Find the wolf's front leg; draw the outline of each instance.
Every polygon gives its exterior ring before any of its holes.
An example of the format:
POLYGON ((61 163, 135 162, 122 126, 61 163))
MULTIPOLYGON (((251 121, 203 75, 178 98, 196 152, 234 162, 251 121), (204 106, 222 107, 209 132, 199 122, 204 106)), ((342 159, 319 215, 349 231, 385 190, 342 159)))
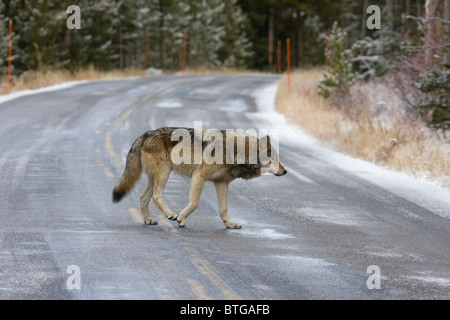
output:
POLYGON ((224 224, 227 228, 234 229, 240 229, 241 225, 237 223, 231 222, 228 216, 227 211, 227 207, 228 187, 229 183, 227 182, 214 182, 215 187, 217 195, 218 202, 219 208, 219 213, 222 220, 224 224))
POLYGON ((177 220, 179 227, 184 227, 186 224, 186 219, 189 215, 191 213, 197 208, 205 181, 199 174, 194 173, 192 177, 191 185, 190 190, 190 202, 182 211, 178 216, 177 220))

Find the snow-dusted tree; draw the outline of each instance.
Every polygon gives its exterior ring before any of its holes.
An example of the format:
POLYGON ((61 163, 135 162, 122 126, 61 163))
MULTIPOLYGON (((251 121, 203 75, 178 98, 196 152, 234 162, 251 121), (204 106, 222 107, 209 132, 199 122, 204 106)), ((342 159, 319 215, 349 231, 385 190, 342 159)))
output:
POLYGON ((322 54, 318 54, 318 51, 324 52, 325 46, 327 39, 326 29, 324 23, 318 15, 309 15, 305 18, 304 25, 304 31, 303 33, 308 36, 303 37, 302 41, 304 42, 303 47, 304 54, 303 55, 305 60, 312 64, 319 64, 323 63, 324 58, 322 54))
POLYGON ((428 126, 440 129, 444 131, 450 129, 450 66, 445 65, 443 70, 435 68, 421 75, 419 81, 414 85, 421 91, 430 95, 418 100, 415 106, 426 118, 428 126))
POLYGON ((165 35, 164 39, 165 57, 165 66, 170 69, 179 69, 181 66, 181 58, 184 34, 188 32, 190 23, 191 23, 193 16, 191 12, 191 6, 189 2, 185 1, 175 1, 170 3, 170 7, 168 7, 164 19, 164 25, 163 29, 165 35))
POLYGON ((246 17, 237 3, 237 0, 230 0, 225 3, 225 9, 221 18, 221 23, 225 24, 225 36, 223 40, 223 44, 219 52, 219 58, 224 67, 244 67, 247 59, 253 55, 253 53, 251 49, 252 45, 249 40, 245 31, 248 27, 248 22, 246 17))
POLYGON ((366 78, 369 76, 382 76, 393 66, 396 57, 400 51, 399 40, 397 35, 386 28, 383 28, 382 30, 375 32, 372 37, 365 37, 364 39, 354 42, 351 49, 355 58, 352 58, 355 68, 360 74, 360 78, 366 78))
POLYGON ((9 31, 9 19, 5 14, 5 5, 2 1, 0 4, 0 75, 5 74, 7 73, 8 57, 8 53, 9 31))
POLYGON ((323 79, 319 81, 318 86, 320 95, 327 98, 333 95, 338 98, 347 96, 349 93, 349 88, 356 82, 356 77, 352 70, 351 58, 354 58, 350 49, 345 49, 344 44, 346 33, 340 29, 337 22, 335 22, 328 38, 328 47, 325 53, 328 65, 327 71, 324 75, 323 79))
POLYGON ((252 54, 250 49, 251 45, 247 37, 244 29, 247 22, 245 16, 235 0, 224 2, 220 0, 202 0, 198 1, 190 1, 190 9, 191 21, 188 28, 189 40, 190 62, 192 66, 237 67, 244 65, 244 60, 252 54))
POLYGON ((220 17, 225 8, 225 3, 220 0, 200 0, 191 2, 192 21, 189 27, 189 38, 190 62, 192 66, 206 65, 220 67, 221 63, 218 56, 218 52, 224 44, 224 38, 226 34, 225 25, 220 22, 220 17))
POLYGON ((439 0, 426 0, 425 5, 425 21, 424 19, 426 29, 425 32, 426 59, 427 65, 432 66, 434 61, 434 56, 436 53, 436 49, 432 48, 439 43, 438 39, 437 30, 437 23, 434 19, 436 16, 436 11, 439 4, 439 0))
POLYGON ((63 10, 58 2, 47 0, 18 0, 8 2, 8 7, 4 6, 5 19, 12 18, 14 27, 13 39, 14 45, 14 67, 18 72, 22 72, 31 69, 41 68, 47 65, 59 63, 60 30, 65 23, 65 7, 63 10))
MULTIPOLYGON (((14 18, 14 67, 18 74, 28 70, 51 67, 74 70, 92 65, 101 69, 134 67, 141 68, 145 64, 166 69, 180 69, 183 35, 187 34, 189 63, 193 66, 242 66, 250 53, 250 45, 245 33, 246 19, 236 0, 226 2, 219 0, 137 0, 133 1, 121 0, 80 0, 76 1, 28 0, 0 2, 0 48, 3 54, 7 53, 8 22, 9 16, 14 18), (71 30, 66 27, 67 7, 71 4, 75 4, 81 8, 81 29, 71 30), (147 60, 146 47, 150 50, 147 60)), ((8 58, 0 55, 0 72, 4 73, 8 58)))
POLYGON ((165 69, 179 69, 181 65, 183 41, 184 34, 186 34, 187 40, 188 65, 192 67, 202 66, 217 67, 237 67, 245 65, 245 59, 251 55, 251 45, 246 36, 245 29, 248 27, 246 17, 235 0, 225 2, 218 0, 184 0, 180 1, 162 0, 147 0, 146 3, 149 10, 146 14, 142 16, 144 26, 149 28, 150 39, 150 64, 165 69))

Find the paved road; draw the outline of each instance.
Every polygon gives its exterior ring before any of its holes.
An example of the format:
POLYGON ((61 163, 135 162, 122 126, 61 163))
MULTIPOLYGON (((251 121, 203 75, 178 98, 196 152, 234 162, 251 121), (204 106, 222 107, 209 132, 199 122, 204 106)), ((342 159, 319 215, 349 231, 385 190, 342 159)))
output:
MULTIPOLYGON (((236 181, 232 183, 229 196, 229 217, 244 226, 242 230, 226 230, 219 218, 214 188, 207 183, 198 208, 189 218, 184 229, 163 217, 154 204, 150 205, 151 215, 160 223, 156 226, 144 226, 139 213, 139 195, 145 189, 144 178, 132 193, 119 204, 111 204, 111 191, 124 169, 124 160, 132 142, 145 131, 164 126, 193 126, 195 121, 202 121, 204 126, 225 129, 273 128, 272 118, 258 112, 253 93, 279 80, 273 75, 223 75, 219 76, 159 76, 126 80, 92 82, 57 91, 22 97, 0 105, 0 299, 450 299, 450 224, 446 203, 417 201, 408 196, 408 189, 393 194, 381 178, 369 179, 370 173, 346 170, 312 147, 280 138, 280 159, 290 172, 282 177, 266 176, 250 181, 236 181), (375 271, 366 270, 373 265, 380 269, 380 279, 375 271), (374 285, 380 284, 379 289, 368 289, 367 280, 374 285)), ((188 203, 188 179, 173 174, 168 182, 165 195, 166 202, 177 213, 188 203)))

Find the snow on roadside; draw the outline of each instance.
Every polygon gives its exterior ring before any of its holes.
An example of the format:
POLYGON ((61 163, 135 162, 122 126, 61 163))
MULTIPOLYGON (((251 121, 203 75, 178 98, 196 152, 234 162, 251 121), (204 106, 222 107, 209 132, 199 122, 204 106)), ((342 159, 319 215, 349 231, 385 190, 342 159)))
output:
POLYGON ((24 90, 11 93, 10 94, 0 95, 0 104, 20 97, 36 94, 55 91, 64 89, 80 84, 88 82, 87 80, 81 80, 79 81, 73 81, 49 86, 37 89, 29 90, 24 90))
POLYGON ((81 84, 92 82, 108 81, 125 80, 132 80, 142 77, 140 76, 130 76, 128 77, 117 77, 107 78, 101 79, 103 78, 88 80, 83 80, 69 81, 61 83, 40 88, 36 89, 23 90, 15 92, 8 94, 0 95, 0 104, 20 97, 43 93, 56 91, 72 87, 81 84))
POLYGON ((88 80, 81 80, 64 82, 59 84, 52 85, 36 89, 23 90, 15 92, 8 94, 0 95, 0 104, 20 97, 32 95, 41 93, 52 92, 60 90, 65 89, 81 84, 92 82, 106 81, 125 80, 131 80, 139 78, 139 76, 130 76, 132 77, 120 78, 121 77, 115 78, 111 78, 88 80))
MULTIPOLYGON (((275 99, 278 87, 278 82, 272 84, 258 89, 254 91, 253 96, 259 111, 254 117, 269 122, 271 127, 279 129, 279 140, 281 145, 286 144, 295 147, 306 149, 314 156, 368 181, 395 194, 400 197, 425 208, 445 218, 450 219, 450 190, 442 187, 437 182, 420 178, 415 178, 404 173, 387 169, 366 161, 348 156, 326 147, 320 145, 317 140, 312 137, 305 134, 299 127, 289 123, 286 118, 275 110, 275 99)), ((280 153, 280 161, 284 156, 280 153)))

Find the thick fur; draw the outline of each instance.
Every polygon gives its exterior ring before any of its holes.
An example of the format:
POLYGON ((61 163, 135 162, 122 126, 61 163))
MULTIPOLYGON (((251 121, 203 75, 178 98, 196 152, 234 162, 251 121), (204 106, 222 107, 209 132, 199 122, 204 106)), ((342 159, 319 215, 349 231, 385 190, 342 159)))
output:
MULTIPOLYGON (((162 212, 171 220, 176 220, 181 228, 185 226, 187 216, 197 208, 202 190, 206 181, 213 181, 218 199, 220 217, 227 228, 242 228, 239 224, 231 222, 227 214, 227 196, 229 183, 237 178, 250 179, 259 177, 263 168, 270 167, 270 164, 262 165, 258 158, 256 163, 250 159, 249 152, 251 144, 255 143, 259 154, 260 142, 256 137, 245 136, 245 155, 240 155, 237 140, 243 138, 243 134, 234 133, 234 162, 226 165, 226 134, 223 130, 223 164, 214 163, 208 164, 203 161, 199 164, 194 164, 194 139, 198 139, 194 134, 194 129, 186 128, 162 128, 147 132, 134 142, 128 154, 124 173, 114 188, 112 195, 113 202, 118 202, 132 190, 138 181, 143 170, 148 178, 148 185, 141 198, 141 210, 145 224, 157 224, 156 220, 150 218, 148 207, 151 197, 162 212), (190 202, 178 216, 168 208, 163 199, 163 191, 172 170, 185 176, 191 177, 190 202), (172 150, 182 141, 172 141, 172 133, 177 129, 185 129, 190 133, 191 143, 191 164, 175 164, 171 157, 172 150), (239 165, 237 161, 239 156, 245 156, 245 163, 239 165)), ((280 163, 274 174, 278 176, 284 175, 286 171, 280 163)), ((270 141, 267 136, 267 149, 269 155, 274 152, 271 148, 270 141)), ((202 153, 211 142, 202 142, 202 153)))

